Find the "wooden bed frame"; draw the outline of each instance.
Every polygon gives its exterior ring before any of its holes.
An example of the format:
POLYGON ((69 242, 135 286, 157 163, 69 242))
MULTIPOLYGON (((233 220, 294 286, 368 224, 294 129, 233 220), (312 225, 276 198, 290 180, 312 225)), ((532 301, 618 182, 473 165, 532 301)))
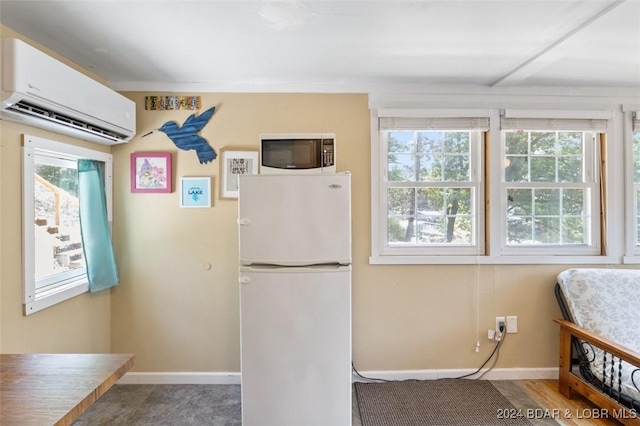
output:
POLYGON ((561 319, 553 320, 560 325, 559 387, 559 391, 565 397, 571 400, 573 391, 583 396, 605 411, 609 418, 613 418, 626 425, 640 425, 640 412, 622 405, 603 391, 572 371, 573 362, 572 355, 572 338, 576 338, 602 350, 614 357, 640 368, 640 354, 629 350, 611 341, 584 329, 569 321, 561 319))

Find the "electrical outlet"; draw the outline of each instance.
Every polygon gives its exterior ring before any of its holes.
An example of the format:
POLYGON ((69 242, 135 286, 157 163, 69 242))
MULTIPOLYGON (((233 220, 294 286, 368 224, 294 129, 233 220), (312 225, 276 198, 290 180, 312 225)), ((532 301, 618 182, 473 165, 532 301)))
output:
POLYGON ((495 325, 495 329, 496 333, 499 332, 500 332, 500 328, 501 324, 504 328, 506 326, 505 319, 504 315, 500 317, 496 317, 495 325))
POLYGON ((517 323, 517 316, 507 316, 506 319, 507 333, 517 333, 518 324, 517 323))

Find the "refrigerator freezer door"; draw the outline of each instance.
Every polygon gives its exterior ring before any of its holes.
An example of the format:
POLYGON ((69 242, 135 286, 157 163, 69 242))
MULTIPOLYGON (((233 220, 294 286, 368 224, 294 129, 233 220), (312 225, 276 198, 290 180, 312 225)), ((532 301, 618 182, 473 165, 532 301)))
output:
POLYGON ((351 303, 350 266, 337 267, 256 269, 240 267, 242 404, 242 426, 263 426, 267 425, 288 426, 351 426, 351 303))
POLYGON ((350 173, 323 175, 239 175, 239 233, 240 261, 241 265, 260 264, 273 264, 291 266, 330 263, 351 264, 351 219, 350 196, 350 173))

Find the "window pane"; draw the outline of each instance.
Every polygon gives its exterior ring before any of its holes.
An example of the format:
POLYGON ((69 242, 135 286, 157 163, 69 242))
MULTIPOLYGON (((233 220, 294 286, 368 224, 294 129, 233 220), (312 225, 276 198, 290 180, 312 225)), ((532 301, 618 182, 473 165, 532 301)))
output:
POLYGON ((534 192, 534 209, 535 215, 560 215, 560 189, 536 189, 534 192))
POLYGON ((536 132, 534 131, 530 133, 531 143, 531 153, 534 155, 552 155, 556 153, 555 149, 556 133, 554 132, 536 132))
POLYGON ((417 146, 419 152, 432 153, 441 153, 443 148, 443 143, 444 139, 443 132, 435 131, 430 131, 426 132, 417 132, 417 146))
POLYGON ((506 182, 529 182, 528 160, 528 156, 507 156, 505 162, 505 178, 506 182))
POLYGON ((388 177, 389 181, 415 181, 416 173, 416 164, 417 158, 415 154, 411 153, 396 153, 394 154, 389 154, 388 163, 388 177))
POLYGON ((36 289, 47 285, 52 280, 42 280, 51 277, 84 267, 84 263, 80 230, 77 192, 78 186, 77 171, 75 167, 75 163, 62 160, 52 160, 46 157, 35 156, 34 160, 35 244, 35 267, 36 289))
POLYGON ((583 136, 581 132, 558 132, 558 154, 565 155, 581 155, 582 151, 582 142, 583 136))
POLYGON ((583 182, 583 178, 582 157, 576 156, 559 156, 558 159, 558 182, 583 182))
POLYGON ((444 158, 444 181, 455 182, 462 182, 470 180, 470 172, 469 155, 456 155, 454 156, 450 155, 445 157, 444 158))
POLYGON ((418 207, 418 217, 419 221, 417 234, 419 238, 419 244, 445 243, 444 214, 444 208, 445 196, 443 188, 420 188, 417 193, 418 207))
POLYGON ((444 201, 444 189, 440 188, 420 188, 417 193, 418 211, 420 215, 442 215, 444 211, 443 205, 444 201))
POLYGON ((445 143, 444 150, 447 153, 469 153, 470 145, 470 136, 468 132, 444 132, 444 139, 445 143))
POLYGON ((389 214, 388 221, 388 239, 389 243, 408 242, 415 242, 415 188, 390 188, 388 192, 388 210, 389 214))
POLYGON ((584 206, 584 190, 580 189, 564 189, 562 192, 562 207, 563 205, 562 213, 565 215, 582 215, 584 210, 586 210, 584 206))
POLYGON ((585 223, 585 218, 579 217, 563 217, 563 236, 562 244, 586 244, 585 223))
POLYGON ((530 162, 531 160, 531 182, 556 182, 555 163, 555 157, 542 157, 532 156, 530 162))
POLYGON ((517 216, 508 216, 507 221, 507 244, 531 244, 532 240, 532 218, 525 216, 517 216))
POLYGON ((401 152, 413 152, 415 143, 414 140, 414 132, 400 131, 393 131, 388 134, 388 153, 401 152))
POLYGON ((441 156, 429 155, 422 155, 420 162, 420 172, 419 176, 414 176, 413 181, 436 182, 442 181, 441 160, 441 156))
POLYGON ((469 188, 454 188, 445 190, 446 210, 447 242, 462 244, 470 244, 473 242, 472 215, 472 190, 469 188))
POLYGON ((535 242, 545 244, 561 244, 560 233, 560 217, 537 217, 535 221, 534 236, 535 234, 535 242))
POLYGON ((507 155, 511 154, 511 155, 515 154, 526 155, 529 153, 528 144, 528 132, 516 131, 514 132, 507 132, 505 139, 505 152, 507 155))
POLYGON ((640 183, 640 132, 635 132, 633 140, 633 149, 634 171, 634 183, 640 183))
POLYGON ((532 195, 533 193, 531 189, 508 189, 507 191, 508 195, 507 212, 509 216, 514 215, 512 216, 532 215, 532 195))

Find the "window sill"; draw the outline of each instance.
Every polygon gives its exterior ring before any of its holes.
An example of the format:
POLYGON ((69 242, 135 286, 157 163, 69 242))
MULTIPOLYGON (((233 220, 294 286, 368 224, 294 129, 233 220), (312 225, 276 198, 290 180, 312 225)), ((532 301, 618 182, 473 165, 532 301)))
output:
MULTIPOLYGON (((533 256, 464 256, 371 256, 369 259, 369 264, 376 265, 405 265, 428 264, 441 264, 445 265, 460 264, 468 265, 471 264, 494 265, 543 264, 622 264, 621 258, 613 256, 533 256)), ((636 263, 640 263, 640 258, 636 258, 636 263)), ((625 259, 625 263, 630 263, 625 259)))
POLYGON ((24 315, 29 315, 84 293, 88 292, 88 282, 85 275, 83 278, 55 288, 48 291, 43 291, 36 294, 36 299, 32 302, 26 303, 23 305, 24 309, 24 315))
POLYGON ((640 264, 640 256, 636 255, 632 255, 630 256, 625 256, 624 255, 622 264, 640 264))

